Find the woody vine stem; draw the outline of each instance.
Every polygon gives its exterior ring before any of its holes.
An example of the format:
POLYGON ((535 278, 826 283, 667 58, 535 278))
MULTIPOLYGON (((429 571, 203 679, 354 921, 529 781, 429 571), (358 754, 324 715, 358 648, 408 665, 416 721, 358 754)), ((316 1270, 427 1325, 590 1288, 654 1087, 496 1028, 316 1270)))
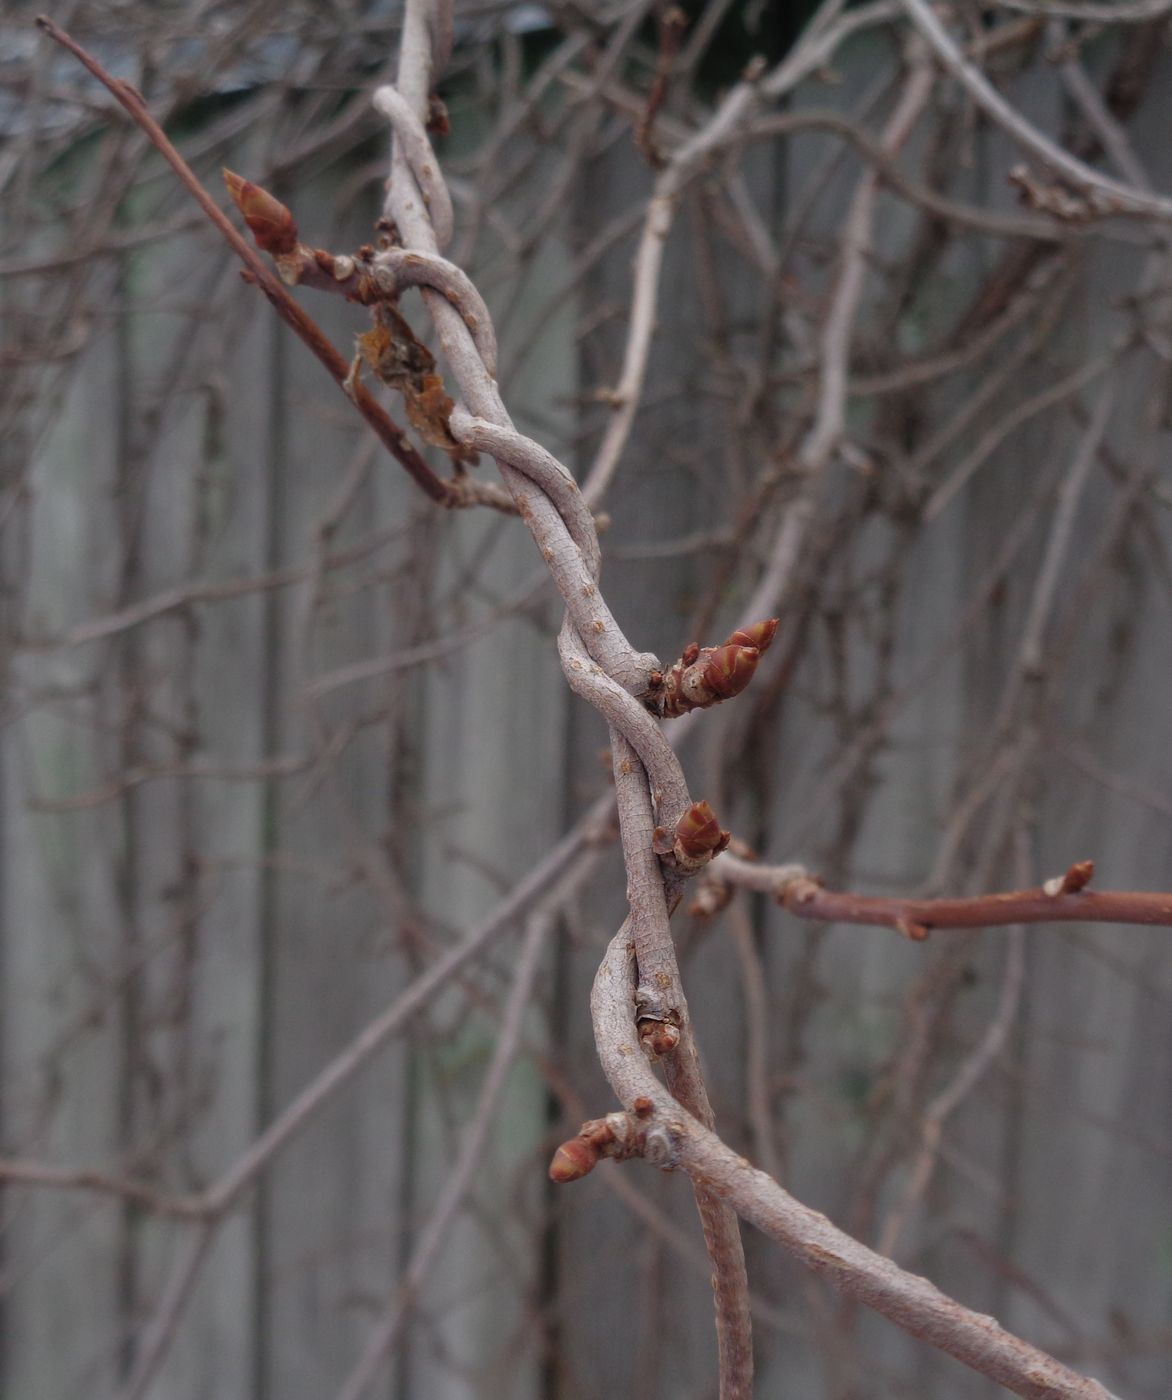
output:
MULTIPOLYGON (((771 74, 754 73, 734 89, 704 132, 663 163, 646 219, 628 350, 611 429, 585 494, 554 456, 515 429, 496 386, 494 331, 483 300, 464 272, 443 256, 453 225, 451 201, 427 134, 433 91, 453 42, 451 0, 407 0, 396 86, 381 86, 372 99, 395 133, 379 245, 352 259, 303 247, 289 211, 251 183, 229 173, 228 188, 261 249, 274 256, 280 281, 226 230, 257 284, 324 363, 382 440, 432 499, 447 506, 481 504, 517 512, 529 529, 566 605, 558 646, 566 681, 608 721, 630 913, 607 951, 593 988, 592 1013, 600 1060, 623 1109, 590 1121, 556 1153, 550 1175, 571 1182, 602 1157, 640 1157, 690 1176, 712 1265, 722 1400, 747 1400, 754 1387, 748 1287, 738 1217, 754 1225, 839 1289, 1020 1395, 1037 1400, 1110 1400, 1108 1391, 840 1231, 728 1148, 716 1133, 668 923, 689 878, 704 870, 698 904, 711 913, 736 885, 771 891, 799 916, 883 924, 920 939, 932 928, 1081 917, 1172 923, 1168 896, 1089 894, 1089 862, 1074 867, 1043 889, 968 901, 868 901, 827 893, 801 869, 767 867, 722 853, 729 840, 707 802, 693 802, 680 763, 659 722, 733 698, 748 685, 776 630, 776 620, 751 617, 718 647, 690 647, 670 667, 632 646, 609 611, 600 588, 601 554, 592 513, 614 469, 637 402, 654 313, 658 260, 680 188, 702 159, 732 138, 761 96, 780 93, 823 57, 824 30, 771 74), (284 288, 299 284, 340 294, 370 308, 374 323, 349 371, 284 288), (412 427, 453 461, 453 478, 441 482, 362 385, 363 367, 401 394, 412 427), (397 308, 399 292, 418 286, 460 401, 449 401, 434 360, 397 308), (471 481, 465 469, 479 453, 495 458, 509 497, 471 481)), ((198 1222, 191 1249, 161 1308, 162 1343, 147 1346, 129 1394, 143 1395, 218 1220, 253 1178, 270 1150, 306 1119, 328 1089, 311 1087, 241 1163, 200 1200, 160 1206, 198 1222)), ((829 365, 843 369, 876 187, 871 176, 859 189, 824 347, 829 365)), ((816 424, 799 453, 812 492, 841 430, 842 383, 828 371, 816 424)), ((86 63, 153 139, 202 203, 206 199, 133 90, 113 79, 48 20, 42 26, 86 63)), ((885 159, 898 150, 927 94, 932 74, 922 52, 877 150, 885 159)), ((399 1310, 375 1331, 341 1394, 347 1400, 365 1395, 384 1364, 403 1314, 399 1310)), ((789 514, 758 598, 775 607, 811 504, 808 495, 789 514)), ((916 0, 905 7, 931 47, 964 78, 934 17, 916 0)), ((525 981, 509 1014, 519 1016, 525 981)), ((651 150, 651 112, 642 136, 651 150)))

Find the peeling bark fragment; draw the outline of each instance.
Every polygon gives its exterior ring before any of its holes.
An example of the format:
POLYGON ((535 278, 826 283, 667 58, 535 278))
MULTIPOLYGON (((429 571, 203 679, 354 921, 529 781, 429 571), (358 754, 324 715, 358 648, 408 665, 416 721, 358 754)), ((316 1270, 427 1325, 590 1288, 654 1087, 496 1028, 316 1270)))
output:
POLYGON ((442 449, 458 462, 471 465, 478 461, 478 453, 457 441, 449 426, 453 402, 446 392, 433 355, 415 335, 408 322, 396 308, 384 303, 375 310, 375 326, 358 337, 359 352, 376 376, 403 396, 408 418, 425 442, 442 449))

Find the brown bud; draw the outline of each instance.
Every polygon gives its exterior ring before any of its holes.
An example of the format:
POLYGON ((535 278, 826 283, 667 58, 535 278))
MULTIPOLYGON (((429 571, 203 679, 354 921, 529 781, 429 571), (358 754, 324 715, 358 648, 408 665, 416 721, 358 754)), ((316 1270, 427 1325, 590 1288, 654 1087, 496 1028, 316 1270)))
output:
POLYGON ((1042 890, 1048 897, 1055 898, 1064 895, 1077 893, 1085 889, 1094 876, 1094 863, 1090 860, 1075 863, 1063 875, 1050 878, 1043 883, 1042 890))
POLYGON ((261 187, 225 168, 223 172, 223 179, 230 195, 243 217, 260 249, 274 256, 286 255, 295 251, 298 245, 298 230, 290 209, 261 187))
POLYGON ((714 649, 707 657, 703 669, 703 680, 708 689, 722 700, 734 697, 746 688, 756 670, 761 652, 756 647, 733 644, 714 649))
POLYGON ((642 1044, 652 1055, 657 1057, 666 1055, 675 1050, 679 1043, 680 1037, 679 1028, 670 1022, 648 1021, 641 1024, 640 1035, 642 1044))
POLYGON ((681 656, 681 664, 685 667, 694 664, 699 657, 701 649, 698 643, 693 642, 687 645, 684 649, 681 656))
POLYGON ((1074 864, 1068 869, 1063 878, 1063 893, 1076 893, 1084 889, 1090 882, 1094 874, 1094 863, 1090 860, 1084 860, 1074 864))
POLYGON ((430 134, 440 136, 449 136, 451 130, 449 114, 446 104, 434 91, 429 97, 426 124, 426 129, 430 134))
POLYGON ((643 1096, 639 1096, 634 1099, 632 1103, 632 1109, 637 1118, 648 1118, 654 1111, 654 1105, 651 1099, 643 1096))
POLYGON ((725 846, 730 838, 728 833, 722 831, 711 807, 707 801, 700 801, 693 804, 677 823, 674 846, 678 853, 690 859, 702 859, 725 846))
POLYGON ((756 648, 761 654, 766 651, 776 635, 780 619, 771 618, 737 630, 727 639, 726 645, 736 645, 756 648))
POLYGON ((590 1173, 599 1160, 598 1148, 579 1136, 563 1143, 558 1147, 551 1162, 548 1173, 551 1180, 561 1185, 579 1179, 590 1173))

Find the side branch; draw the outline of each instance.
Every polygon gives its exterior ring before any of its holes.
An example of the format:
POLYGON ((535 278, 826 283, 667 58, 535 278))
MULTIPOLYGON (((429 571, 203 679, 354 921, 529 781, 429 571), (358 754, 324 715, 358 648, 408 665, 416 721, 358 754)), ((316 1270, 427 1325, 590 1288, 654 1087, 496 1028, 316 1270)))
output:
MULTIPOLYGON (((38 16, 35 23, 55 42, 72 54, 116 99, 168 162, 183 184, 246 267, 248 277, 257 285, 282 319, 303 340, 341 388, 346 384, 350 366, 317 324, 288 293, 285 287, 219 208, 151 114, 140 94, 129 84, 113 77, 100 63, 47 16, 38 16)), ((448 485, 435 474, 404 433, 360 383, 348 395, 383 444, 432 500, 450 506, 461 503, 459 490, 448 485)))
POLYGON ((1172 926, 1172 892, 1091 891, 1085 888, 1094 872, 1092 862, 1080 862, 1041 887, 962 898, 917 899, 867 896, 825 889, 799 866, 765 866, 726 853, 712 863, 711 879, 771 894, 795 916, 825 922, 839 922, 892 928, 915 940, 924 940, 933 929, 969 929, 1057 921, 1172 926))

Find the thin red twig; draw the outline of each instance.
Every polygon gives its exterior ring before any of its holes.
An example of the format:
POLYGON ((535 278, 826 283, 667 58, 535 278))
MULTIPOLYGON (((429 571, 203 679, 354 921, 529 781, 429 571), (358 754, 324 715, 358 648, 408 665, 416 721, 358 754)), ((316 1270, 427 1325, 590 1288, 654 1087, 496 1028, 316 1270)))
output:
POLYGON ((827 890, 800 865, 771 866, 730 854, 718 856, 691 912, 709 915, 724 907, 730 886, 771 894, 794 915, 812 920, 889 927, 919 941, 935 929, 962 929, 1059 921, 1172 926, 1172 892, 1092 891, 1086 888, 1094 874, 1093 861, 1080 861, 1041 887, 960 898, 917 899, 861 895, 851 892, 827 890))
MULTIPOLYGON (((47 16, 41 15, 34 22, 53 40, 68 51, 107 88, 165 158, 184 185, 247 268, 249 275, 288 326, 301 338, 341 387, 351 367, 314 321, 291 296, 263 260, 219 208, 150 113, 140 94, 129 84, 113 77, 97 60, 47 16)), ((426 494, 439 504, 460 504, 460 493, 435 474, 404 433, 359 381, 354 382, 348 396, 384 445, 426 494)))
POLYGON ((1059 887, 1052 895, 1044 887, 968 897, 919 900, 865 896, 826 890, 810 879, 789 880, 779 895, 780 900, 795 916, 822 921, 882 926, 896 929, 915 940, 925 938, 932 929, 957 929, 1061 921, 1154 925, 1172 925, 1172 892, 1094 891, 1059 887))

